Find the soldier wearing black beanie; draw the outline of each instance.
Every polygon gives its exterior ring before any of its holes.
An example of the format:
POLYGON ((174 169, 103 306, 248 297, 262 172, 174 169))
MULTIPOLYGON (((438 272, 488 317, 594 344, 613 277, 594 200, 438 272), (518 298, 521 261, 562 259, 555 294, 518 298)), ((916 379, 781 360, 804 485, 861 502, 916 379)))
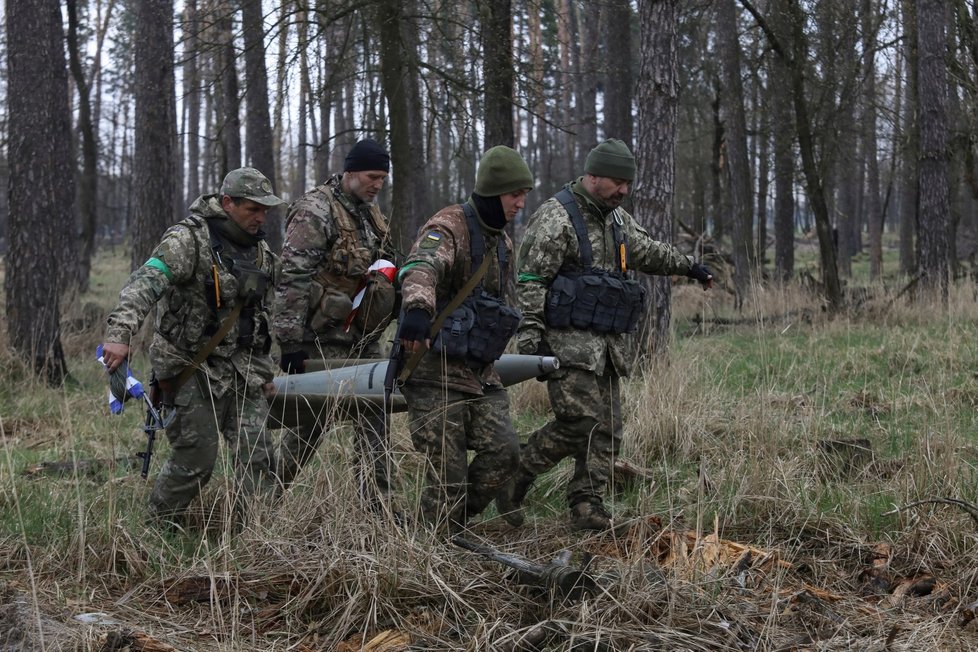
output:
POLYGON ((390 173, 390 157, 387 151, 373 139, 367 138, 355 144, 348 153, 345 159, 344 172, 352 172, 372 170, 380 170, 390 173))

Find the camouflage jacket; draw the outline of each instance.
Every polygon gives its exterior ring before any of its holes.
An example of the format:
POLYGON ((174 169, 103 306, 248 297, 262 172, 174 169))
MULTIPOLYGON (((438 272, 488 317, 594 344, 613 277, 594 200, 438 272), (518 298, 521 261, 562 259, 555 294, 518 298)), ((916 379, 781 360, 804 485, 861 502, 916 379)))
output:
MULTIPOLYGON (((544 308, 548 287, 563 265, 579 265, 579 243, 568 213, 554 197, 539 207, 529 219, 519 253, 517 266, 518 278, 517 286, 518 306, 523 314, 517 341, 521 351, 535 349, 538 342, 551 349, 562 365, 602 373, 609 361, 618 375, 628 375, 627 334, 598 334, 587 330, 569 329, 548 329, 544 317, 544 308)), ((619 220, 627 241, 627 255, 630 269, 658 275, 684 274, 691 268, 691 260, 672 245, 656 241, 624 210, 603 211, 584 189, 580 178, 569 186, 583 215, 593 253, 593 266, 609 270, 618 269, 618 254, 615 250, 612 221, 619 220)))
POLYGON ((342 191, 339 176, 335 176, 291 203, 286 222, 286 232, 282 255, 282 275, 275 292, 273 332, 284 353, 298 350, 304 343, 319 341, 323 344, 352 347, 362 341, 364 334, 353 324, 347 331, 343 324, 353 308, 352 301, 369 266, 378 259, 384 258, 395 262, 390 246, 387 222, 376 203, 363 203, 342 191))
POLYGON ((243 248, 221 239, 221 249, 215 254, 207 219, 228 219, 227 213, 221 208, 219 195, 201 196, 190 207, 191 216, 168 228, 146 264, 133 272, 120 294, 119 302, 109 316, 105 341, 128 344, 152 308, 156 306, 155 332, 150 349, 150 359, 157 377, 165 379, 178 375, 204 346, 238 302, 238 280, 230 271, 231 259, 254 261, 268 277, 264 297, 254 310, 244 311, 202 366, 208 377, 214 394, 219 397, 227 390, 236 372, 255 388, 270 381, 275 372, 275 364, 268 354, 271 341, 268 327, 273 288, 278 271, 277 259, 263 240, 256 246, 243 248), (250 326, 242 320, 251 320, 252 340, 250 345, 239 345, 238 340, 243 325, 250 326), (216 306, 212 293, 220 295, 220 306, 216 306), (212 283, 216 266, 218 284, 212 283))
MULTIPOLYGON (((475 270, 472 265, 470 243, 472 237, 461 205, 450 205, 432 216, 420 230, 419 235, 399 275, 403 311, 415 308, 424 309, 434 320, 440 308, 450 302, 463 287, 475 270)), ((447 357, 430 350, 414 370, 408 382, 412 384, 442 387, 480 395, 484 384, 499 385, 501 381, 492 364, 478 371, 469 368, 463 361, 447 357)), ((512 260, 513 245, 507 233, 487 227, 481 219, 482 233, 477 235, 485 237, 485 255, 490 259, 481 283, 485 291, 505 300, 510 284, 512 262, 508 264, 502 275, 505 287, 500 287, 500 265, 496 254, 498 238, 504 238, 508 259, 512 260)))

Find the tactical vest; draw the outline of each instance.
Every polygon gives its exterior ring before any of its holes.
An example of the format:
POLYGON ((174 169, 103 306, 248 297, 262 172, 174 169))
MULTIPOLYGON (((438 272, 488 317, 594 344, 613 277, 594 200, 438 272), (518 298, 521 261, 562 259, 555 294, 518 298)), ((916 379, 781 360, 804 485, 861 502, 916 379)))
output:
POLYGON ((564 265, 549 286, 545 306, 545 319, 548 326, 557 329, 575 328, 605 334, 634 333, 645 310, 646 292, 642 285, 627 276, 628 254, 627 239, 620 223, 616 218, 612 223, 615 251, 619 258, 617 270, 610 270, 594 267, 592 250, 583 216, 570 190, 566 186, 554 195, 569 215, 578 240, 580 254, 579 265, 564 265))
MULTIPOLYGON (((432 345, 434 351, 443 352, 447 357, 461 359, 471 368, 480 369, 500 358, 511 338, 515 334, 521 320, 521 314, 518 309, 506 305, 502 299, 485 291, 481 280, 469 296, 445 320, 432 345)), ((471 268, 473 272, 482 264, 486 247, 485 238, 473 208, 467 203, 462 205, 470 235, 471 268)), ((499 284, 500 294, 505 291, 508 274, 508 255, 504 236, 501 232, 497 241, 497 258, 499 265, 499 284)), ((439 314, 452 299, 440 302, 437 307, 439 314)))
POLYGON ((315 189, 325 197, 338 234, 330 249, 328 258, 322 262, 313 278, 310 300, 310 312, 307 323, 313 332, 319 333, 343 323, 352 309, 352 299, 358 291, 363 278, 383 244, 389 240, 389 228, 377 204, 370 204, 368 211, 369 222, 379 242, 375 244, 362 221, 354 217, 357 213, 356 207, 343 197, 339 179, 335 177, 315 189))
MULTIPOLYGON (((352 298, 358 290, 361 279, 375 259, 377 249, 371 246, 366 229, 361 221, 352 217, 358 210, 341 197, 342 191, 338 181, 331 181, 321 185, 316 189, 326 196, 338 233, 335 241, 332 245, 329 259, 325 261, 316 276, 316 280, 326 288, 339 289, 352 298)), ((368 213, 371 226, 380 241, 381 245, 389 239, 389 229, 379 207, 375 203, 370 205, 368 213)))
POLYGON ((161 300, 157 321, 157 333, 178 349, 194 354, 204 342, 219 329, 222 317, 231 312, 239 300, 245 302, 238 320, 236 346, 254 349, 261 353, 267 353, 271 347, 264 296, 272 280, 273 263, 268 245, 263 240, 257 243, 255 260, 237 255, 233 247, 227 247, 205 220, 192 215, 179 224, 190 230, 194 244, 194 264, 190 282, 171 286, 161 300), (210 261, 210 265, 201 264, 202 258, 210 261), (202 253, 202 248, 207 248, 209 255, 202 253))

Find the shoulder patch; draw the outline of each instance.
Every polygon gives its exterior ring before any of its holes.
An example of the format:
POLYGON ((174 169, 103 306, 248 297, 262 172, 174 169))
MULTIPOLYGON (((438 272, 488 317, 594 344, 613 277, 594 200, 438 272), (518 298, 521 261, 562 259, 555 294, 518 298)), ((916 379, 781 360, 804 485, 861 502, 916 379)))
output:
POLYGON ((419 249, 429 250, 436 249, 440 246, 442 238, 441 234, 433 230, 427 232, 420 240, 419 245, 419 249))

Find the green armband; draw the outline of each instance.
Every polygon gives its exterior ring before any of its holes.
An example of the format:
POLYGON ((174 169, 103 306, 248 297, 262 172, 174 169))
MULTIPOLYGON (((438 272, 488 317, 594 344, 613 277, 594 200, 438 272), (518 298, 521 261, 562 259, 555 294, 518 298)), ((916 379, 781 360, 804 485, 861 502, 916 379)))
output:
POLYGON ((409 270, 414 267, 421 265, 427 265, 433 268, 435 267, 430 263, 426 261, 414 261, 407 264, 400 268, 397 275, 396 279, 398 286, 402 283, 404 274, 409 270))
POLYGON ((545 279, 540 276, 527 273, 521 273, 518 278, 518 282, 522 283, 527 282, 534 282, 545 283, 545 279))
POLYGON ((165 262, 157 258, 154 257, 147 260, 144 264, 144 266, 150 267, 158 270, 164 273, 168 280, 172 280, 173 276, 172 272, 165 262))

